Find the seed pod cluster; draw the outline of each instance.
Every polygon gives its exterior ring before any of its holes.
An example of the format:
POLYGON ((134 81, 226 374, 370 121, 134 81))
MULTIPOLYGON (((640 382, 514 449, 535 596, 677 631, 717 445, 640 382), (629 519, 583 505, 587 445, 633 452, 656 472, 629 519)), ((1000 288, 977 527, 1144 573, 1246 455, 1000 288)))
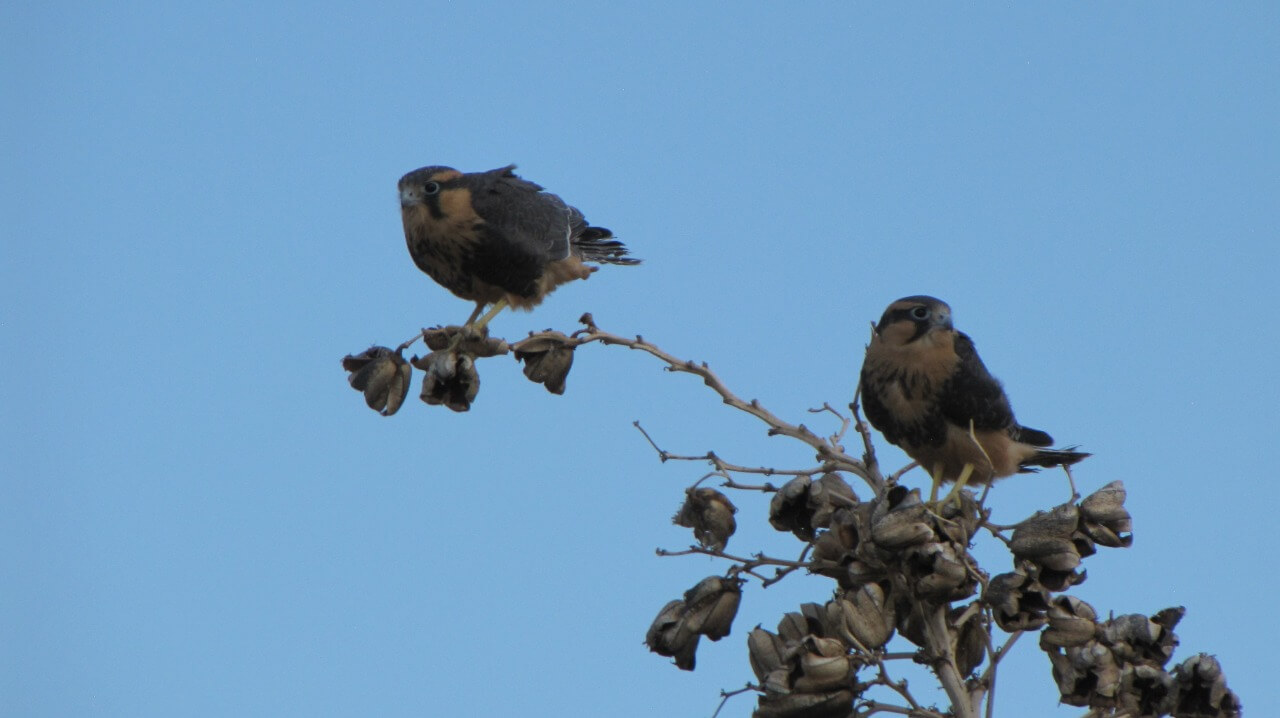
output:
POLYGON ((1228 688, 1217 661, 1200 653, 1167 672, 1165 668, 1179 642, 1173 630, 1186 611, 1180 607, 1165 609, 1152 616, 1128 614, 1100 622, 1092 605, 1065 595, 1054 600, 1048 611, 1048 628, 1041 634, 1040 647, 1048 654, 1063 703, 1076 706, 1110 710, 1133 716, 1192 716, 1210 718, 1233 718, 1240 715, 1240 700, 1228 688))
POLYGON ((714 642, 730 634, 731 626, 740 602, 742 581, 741 579, 709 576, 684 593, 683 599, 674 600, 665 605, 651 625, 646 635, 645 642, 652 652, 675 659, 676 666, 684 670, 693 670, 696 663, 696 651, 699 640, 704 635, 714 642))

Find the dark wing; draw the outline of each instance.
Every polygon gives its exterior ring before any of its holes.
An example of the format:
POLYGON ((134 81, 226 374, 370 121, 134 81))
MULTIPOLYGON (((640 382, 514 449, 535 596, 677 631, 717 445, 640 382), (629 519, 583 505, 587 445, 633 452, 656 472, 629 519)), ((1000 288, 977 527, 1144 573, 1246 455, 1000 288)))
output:
POLYGON ((978 355, 972 341, 967 335, 957 331, 954 343, 955 351, 959 359, 957 369, 941 388, 939 408, 948 421, 967 429, 972 421, 975 429, 995 430, 1013 428, 1016 424, 1010 404, 999 381, 990 374, 978 355))
POLYGON ((549 262, 569 256, 569 211, 559 197, 543 192, 541 186, 516 177, 511 166, 487 172, 467 175, 473 209, 485 221, 478 228, 480 239, 462 268, 465 272, 519 296, 531 297, 536 293, 538 281, 549 262))
POLYGON ((472 188, 474 210, 485 220, 490 232, 501 237, 510 243, 517 244, 527 253, 541 258, 543 262, 563 259, 569 256, 571 232, 575 213, 578 224, 585 225, 581 214, 572 209, 558 196, 545 192, 541 186, 516 176, 513 165, 477 175, 472 188))

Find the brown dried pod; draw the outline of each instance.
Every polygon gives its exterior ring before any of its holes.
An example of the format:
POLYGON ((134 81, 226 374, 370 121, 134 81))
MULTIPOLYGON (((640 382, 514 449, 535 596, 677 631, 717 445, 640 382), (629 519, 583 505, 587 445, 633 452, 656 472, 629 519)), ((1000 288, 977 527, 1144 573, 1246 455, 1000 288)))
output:
POLYGON ((1096 543, 1110 547, 1129 547, 1133 542, 1131 516, 1124 506, 1126 493, 1122 481, 1112 481, 1080 502, 1080 530, 1096 543))
POLYGON ((842 507, 833 512, 828 525, 830 531, 839 541, 846 551, 853 551, 857 549, 862 535, 869 532, 871 505, 863 504, 856 508, 850 507, 842 507))
POLYGON ((1096 611, 1088 603, 1071 596, 1060 596, 1052 601, 1046 613, 1048 626, 1040 635, 1040 646, 1045 649, 1052 646, 1080 646, 1095 638, 1098 628, 1096 611))
POLYGON ((1228 688, 1221 666, 1215 658, 1206 654, 1197 654, 1175 667, 1173 675, 1177 688, 1177 704, 1173 714, 1178 718, 1236 718, 1242 714, 1242 705, 1238 696, 1228 688))
POLYGON ((704 579, 684 594, 686 627, 694 633, 705 635, 714 642, 730 634, 731 626, 740 602, 742 581, 737 579, 712 576, 704 579))
POLYGON ((422 358, 413 357, 412 364, 426 373, 420 398, 429 405, 444 405, 456 412, 467 412, 478 393, 480 380, 472 356, 449 351, 436 351, 422 358))
POLYGON ((807 541, 814 538, 814 528, 811 523, 812 513, 808 505, 809 489, 813 481, 807 476, 798 476, 790 480, 775 492, 770 502, 769 521, 774 528, 780 531, 789 531, 802 540, 807 541))
POLYGON ((1111 708, 1117 704, 1120 687, 1120 670, 1111 651, 1096 641, 1091 641, 1082 646, 1046 650, 1052 666, 1052 674, 1058 686, 1062 702, 1079 707, 1111 708))
POLYGON ((977 531, 982 521, 981 510, 973 493, 963 489, 958 495, 958 500, 944 502, 938 509, 938 515, 934 517, 937 534, 954 542, 960 546, 967 546, 971 538, 977 531))
POLYGON ((696 650, 699 639, 698 634, 689 629, 684 620, 685 602, 674 599, 666 604, 652 623, 646 634, 645 642, 651 651, 660 655, 674 658, 676 666, 683 670, 693 670, 696 662, 696 650))
POLYGON ((820 654, 812 644, 807 644, 799 654, 798 671, 792 684, 792 690, 801 693, 820 693, 839 688, 850 683, 850 657, 843 653, 831 656, 820 654))
POLYGON ((411 377, 412 369, 406 360, 397 352, 386 347, 374 346, 356 355, 347 355, 342 361, 343 368, 351 373, 348 378, 351 387, 364 393, 367 405, 384 416, 391 416, 398 411, 407 395, 411 377))
POLYGON ((1105 623, 1102 628, 1103 641, 1110 645, 1120 660, 1133 663, 1146 662, 1162 666, 1170 659, 1178 644, 1178 639, 1173 629, 1186 612, 1181 606, 1164 610, 1149 618, 1140 614, 1128 614, 1116 617, 1105 623))
POLYGON ((894 633, 896 622, 896 610, 894 602, 887 594, 886 588, 874 582, 844 592, 840 597, 826 604, 825 609, 827 624, 835 631, 834 635, 842 638, 851 646, 860 646, 869 650, 876 650, 886 645, 894 633))
POLYGON ((563 394, 567 376, 572 366, 575 348, 582 342, 557 331, 546 331, 538 334, 533 334, 510 347, 516 359, 524 363, 523 372, 533 382, 543 384, 550 393, 563 394))
POLYGON ((1063 572, 1073 571, 1080 563, 1080 553, 1072 539, 1078 525, 1079 511, 1074 505, 1064 504, 1048 512, 1040 512, 1020 523, 1010 539, 1010 548, 1016 560, 1027 560, 1052 571, 1063 572))
POLYGON ((813 529, 825 528, 829 527, 833 514, 838 510, 857 503, 858 499, 853 489, 839 474, 829 472, 810 485, 807 502, 810 513, 809 523, 813 529))
POLYGON ((1159 667, 1145 664, 1126 664, 1121 667, 1120 690, 1118 697, 1118 713, 1144 717, 1149 716, 1164 716, 1174 712, 1176 705, 1176 684, 1172 676, 1159 667))
POLYGON ((967 598, 975 592, 977 583, 976 578, 972 577, 954 545, 950 543, 933 542, 909 549, 906 553, 906 569, 910 578, 910 589, 916 598, 929 601, 946 602, 967 598))
POLYGON ((857 503, 857 498, 852 489, 839 474, 827 473, 815 482, 809 476, 798 476, 789 481, 775 493, 770 505, 770 522, 778 531, 790 531, 803 541, 813 540, 818 529, 826 528, 830 525, 833 514, 838 510, 857 503))
POLYGON ((696 540, 705 548, 721 551, 727 546, 727 542, 736 530, 736 521, 734 517, 737 509, 725 495, 717 490, 709 488, 686 488, 686 500, 672 520, 677 525, 692 528, 696 540))
POLYGON ((783 668, 786 663, 787 650, 785 643, 781 637, 758 626, 748 633, 748 653, 749 661, 758 680, 763 682, 768 675, 783 668))
MULTIPOLYGON (((956 666, 962 676, 968 676, 981 664, 986 655, 987 633, 984 629, 979 612, 973 611, 965 622, 956 628, 957 632, 954 650, 956 666)), ((961 606, 950 611, 949 618, 953 622, 966 612, 967 607, 961 606)))
POLYGON ((921 499, 918 489, 907 490, 904 486, 895 486, 889 490, 883 500, 877 502, 871 517, 871 538, 874 543, 883 548, 893 550, 920 545, 936 538, 927 509, 921 499))
POLYGON ((789 612, 785 614, 778 624, 778 634, 785 642, 798 643, 808 636, 828 637, 832 635, 832 631, 827 627, 825 611, 822 605, 814 603, 806 603, 801 605, 800 612, 789 612))
POLYGON ((828 530, 818 533, 814 540, 814 547, 812 552, 813 572, 834 578, 840 578, 846 574, 846 565, 849 560, 849 553, 836 534, 828 530))
POLYGON ((992 608, 997 625, 1003 630, 1010 633, 1022 630, 1037 630, 1047 622, 1046 612, 1049 606, 1050 592, 1023 569, 1008 573, 1000 574, 991 578, 981 600, 992 608))
POLYGON ((897 634, 917 646, 923 648, 927 646, 929 642, 926 634, 927 618, 921 611, 928 610, 927 605, 902 595, 895 595, 894 600, 897 619, 896 628, 897 634))
POLYGON ((786 612, 779 622, 777 628, 778 636, 786 642, 797 643, 812 633, 805 617, 800 612, 786 612))
POLYGON ((487 325, 478 331, 472 325, 464 326, 451 325, 444 327, 438 327, 422 330, 424 344, 434 352, 446 350, 451 348, 458 353, 468 354, 475 358, 484 358, 506 354, 509 348, 506 342, 499 338, 489 338, 487 325), (456 337, 458 343, 453 345, 456 337))
POLYGON ((824 693, 767 694, 760 697, 751 718, 844 718, 850 714, 855 693, 848 690, 838 690, 824 693))

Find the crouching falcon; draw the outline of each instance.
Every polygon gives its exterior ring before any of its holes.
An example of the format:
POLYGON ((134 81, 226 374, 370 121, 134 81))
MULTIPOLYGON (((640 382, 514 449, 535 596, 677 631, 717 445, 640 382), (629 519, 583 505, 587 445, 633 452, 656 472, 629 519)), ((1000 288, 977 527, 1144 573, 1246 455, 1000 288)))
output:
POLYGON ((861 399, 869 422, 933 476, 935 486, 949 482, 985 484, 1016 473, 1034 472, 1040 467, 1069 466, 1091 455, 1073 450, 1047 448, 1054 442, 1048 433, 1018 424, 1000 382, 988 372, 969 337, 952 326, 950 306, 930 296, 911 296, 893 302, 876 323, 861 372, 861 399))

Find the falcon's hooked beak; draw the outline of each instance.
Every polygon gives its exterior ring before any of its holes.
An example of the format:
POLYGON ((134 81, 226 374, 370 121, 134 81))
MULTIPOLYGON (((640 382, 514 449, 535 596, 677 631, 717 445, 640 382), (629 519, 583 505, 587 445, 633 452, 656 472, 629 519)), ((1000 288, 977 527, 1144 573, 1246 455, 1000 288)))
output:
POLYGON ((422 204, 423 200, 421 190, 411 185, 406 186, 402 186, 399 191, 400 197, 400 205, 404 208, 422 204))

